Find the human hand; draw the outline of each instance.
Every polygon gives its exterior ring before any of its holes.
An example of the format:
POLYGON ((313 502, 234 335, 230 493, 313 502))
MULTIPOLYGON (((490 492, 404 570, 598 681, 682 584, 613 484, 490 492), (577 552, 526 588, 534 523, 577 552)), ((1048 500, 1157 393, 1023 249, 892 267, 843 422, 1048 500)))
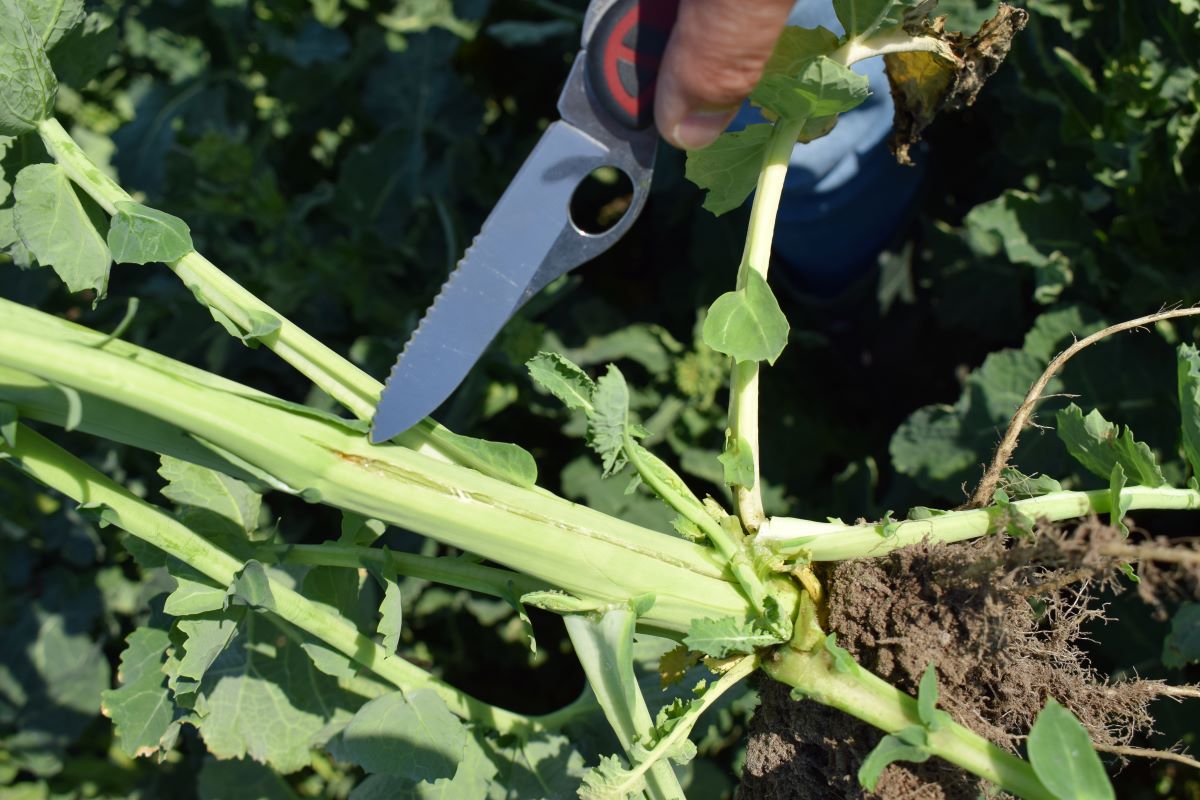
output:
POLYGON ((659 132, 672 145, 685 149, 698 149, 708 145, 725 129, 756 84, 792 9, 793 0, 681 0, 677 19, 664 55, 656 87, 655 116, 659 132))

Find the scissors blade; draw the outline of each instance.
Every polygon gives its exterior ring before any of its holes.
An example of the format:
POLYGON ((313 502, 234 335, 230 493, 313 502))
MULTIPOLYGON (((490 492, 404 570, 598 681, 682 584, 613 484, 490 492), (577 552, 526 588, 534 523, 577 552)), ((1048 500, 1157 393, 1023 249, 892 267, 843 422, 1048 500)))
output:
MULTIPOLYGON (((507 189, 404 348, 391 373, 377 407, 370 438, 373 443, 385 442, 413 426, 443 403, 457 387, 506 323, 528 299, 553 279, 599 254, 620 238, 637 213, 628 213, 615 227, 597 236, 582 232, 570 219, 569 205, 577 185, 596 168, 615 162, 611 147, 564 121, 552 122, 507 189)), ((640 206, 646 186, 635 186, 635 202, 640 206)))

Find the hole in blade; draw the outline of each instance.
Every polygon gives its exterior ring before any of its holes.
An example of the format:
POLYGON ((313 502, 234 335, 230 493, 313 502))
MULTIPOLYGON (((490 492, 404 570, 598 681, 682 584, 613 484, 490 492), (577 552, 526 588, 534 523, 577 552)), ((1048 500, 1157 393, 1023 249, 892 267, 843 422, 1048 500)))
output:
POLYGON ((633 184, 629 176, 617 167, 605 166, 592 171, 576 188, 570 203, 570 217, 575 226, 584 233, 594 235, 606 232, 618 223, 628 211, 633 199, 633 184))

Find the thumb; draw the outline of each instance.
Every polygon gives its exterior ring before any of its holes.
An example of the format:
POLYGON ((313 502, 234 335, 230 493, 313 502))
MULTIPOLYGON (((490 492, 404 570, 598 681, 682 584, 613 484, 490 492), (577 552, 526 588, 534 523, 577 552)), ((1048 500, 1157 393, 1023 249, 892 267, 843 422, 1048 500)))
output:
POLYGON ((655 114, 658 129, 667 142, 684 149, 699 149, 711 143, 731 121, 741 103, 754 88, 786 22, 794 0, 681 0, 678 16, 665 52, 656 87, 655 114))

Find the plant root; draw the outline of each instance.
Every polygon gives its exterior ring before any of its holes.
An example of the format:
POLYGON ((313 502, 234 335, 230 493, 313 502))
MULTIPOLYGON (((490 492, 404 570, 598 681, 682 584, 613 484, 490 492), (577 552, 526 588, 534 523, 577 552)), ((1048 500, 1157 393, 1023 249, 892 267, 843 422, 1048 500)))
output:
MULTIPOLYGON (((1191 690, 1141 678, 1110 683, 1092 667, 1079 646, 1089 625, 1106 620, 1094 602, 1100 588, 1117 587, 1120 565, 1134 559, 1120 533, 1092 518, 1069 532, 1041 524, 1034 535, 1014 539, 999 535, 954 545, 919 544, 876 559, 859 559, 830 565, 824 578, 828 591, 829 628, 864 667, 914 695, 926 665, 933 662, 938 674, 941 706, 958 722, 1012 752, 1020 746, 1048 697, 1054 697, 1078 717, 1097 744, 1116 753, 1153 727, 1148 705, 1159 697, 1188 697, 1191 690)), ((885 770, 874 793, 867 795, 854 777, 863 760, 883 734, 815 701, 792 701, 785 687, 763 685, 760 710, 754 716, 739 800, 791 798, 975 798, 995 794, 996 789, 936 758, 922 764, 893 764, 885 770)), ((1158 584, 1154 596, 1168 589, 1158 584)))

